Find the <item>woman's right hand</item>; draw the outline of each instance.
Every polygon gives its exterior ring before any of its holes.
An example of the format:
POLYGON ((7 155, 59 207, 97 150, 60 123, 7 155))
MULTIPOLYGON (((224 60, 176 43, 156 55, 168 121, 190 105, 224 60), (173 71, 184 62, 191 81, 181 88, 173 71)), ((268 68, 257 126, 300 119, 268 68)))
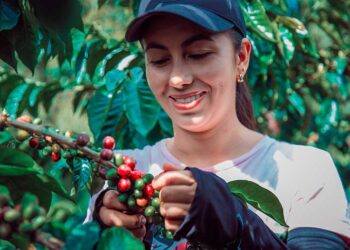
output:
POLYGON ((133 233, 133 235, 142 241, 146 233, 146 228, 145 226, 146 222, 146 218, 141 214, 127 214, 127 207, 119 201, 118 196, 118 192, 114 190, 110 190, 105 193, 103 199, 103 204, 99 211, 99 216, 101 220, 105 225, 110 227, 114 226, 123 227, 133 233))

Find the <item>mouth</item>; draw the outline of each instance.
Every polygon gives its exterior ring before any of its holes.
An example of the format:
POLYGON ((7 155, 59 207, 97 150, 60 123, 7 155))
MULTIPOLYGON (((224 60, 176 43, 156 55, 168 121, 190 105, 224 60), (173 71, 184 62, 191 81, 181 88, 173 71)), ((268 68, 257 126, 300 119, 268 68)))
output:
POLYGON ((204 96, 207 93, 204 91, 200 92, 195 92, 182 95, 172 95, 168 97, 172 100, 172 101, 175 107, 176 108, 182 110, 187 110, 192 109, 195 107, 203 100, 204 96))

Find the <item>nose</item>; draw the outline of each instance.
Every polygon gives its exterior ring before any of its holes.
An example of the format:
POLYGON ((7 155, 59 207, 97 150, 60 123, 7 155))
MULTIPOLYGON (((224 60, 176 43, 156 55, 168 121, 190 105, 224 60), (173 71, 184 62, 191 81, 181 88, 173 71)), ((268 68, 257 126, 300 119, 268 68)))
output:
POLYGON ((191 71, 187 65, 186 67, 186 64, 182 62, 177 62, 176 64, 175 62, 172 70, 171 73, 169 80, 169 84, 170 86, 178 89, 182 89, 187 87, 188 86, 193 83, 193 75, 191 71))

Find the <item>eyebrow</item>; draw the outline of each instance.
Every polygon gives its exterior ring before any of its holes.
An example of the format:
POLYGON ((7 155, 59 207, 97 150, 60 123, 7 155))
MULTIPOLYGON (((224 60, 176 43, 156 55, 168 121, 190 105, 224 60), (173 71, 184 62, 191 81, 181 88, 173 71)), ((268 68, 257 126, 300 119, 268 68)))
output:
MULTIPOLYGON (((208 35, 202 34, 199 34, 192 36, 184 41, 183 43, 182 41, 181 47, 187 47, 189 46, 195 42, 203 40, 210 41, 215 41, 208 35)), ((150 42, 147 46, 145 50, 146 51, 150 49, 156 49, 167 50, 167 47, 161 44, 154 42, 150 42)))

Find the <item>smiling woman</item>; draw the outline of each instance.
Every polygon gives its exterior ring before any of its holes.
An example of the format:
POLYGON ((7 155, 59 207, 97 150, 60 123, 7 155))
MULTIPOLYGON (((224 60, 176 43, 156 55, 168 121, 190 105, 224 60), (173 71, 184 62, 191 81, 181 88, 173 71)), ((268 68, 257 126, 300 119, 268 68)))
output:
POLYGON ((127 41, 140 41, 145 52, 147 81, 156 99, 172 120, 174 136, 140 150, 120 151, 137 159, 139 170, 157 175, 152 185, 160 192, 160 212, 163 216, 166 229, 173 232, 175 242, 155 237, 156 228, 151 225, 146 235, 145 218, 140 214, 127 215, 125 206, 118 201, 116 192, 104 190, 91 199, 87 220, 96 219, 105 226, 121 226, 127 228, 152 249, 219 249, 348 249, 345 242, 350 233, 346 212, 347 204, 340 180, 330 155, 326 152, 315 148, 281 142, 255 131, 252 106, 244 77, 248 69, 251 50, 238 0, 185 0, 177 1, 145 0, 141 3, 138 17, 130 24, 126 36, 127 41), (280 200, 289 229, 281 227, 265 215, 244 206, 238 198, 231 195, 226 182, 239 179, 251 180, 272 191, 280 200), (282 241, 276 235, 282 232, 288 232, 288 238, 282 241))

